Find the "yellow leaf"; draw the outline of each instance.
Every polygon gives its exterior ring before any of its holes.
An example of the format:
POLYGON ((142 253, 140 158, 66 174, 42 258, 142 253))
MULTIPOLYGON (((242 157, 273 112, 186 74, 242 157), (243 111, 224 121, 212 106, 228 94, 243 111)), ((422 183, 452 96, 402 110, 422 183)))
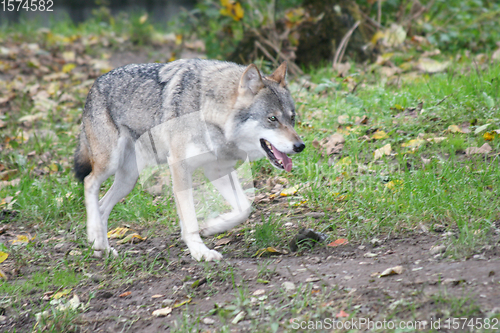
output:
POLYGON ((258 258, 262 256, 262 255, 266 253, 271 254, 281 254, 283 253, 279 250, 273 247, 266 247, 268 248, 263 248, 258 250, 253 256, 258 258))
POLYGON ((426 141, 427 140, 419 139, 413 139, 406 143, 404 143, 403 142, 402 147, 409 148, 417 148, 424 144, 426 141))
POLYGON ((484 140, 488 141, 492 141, 495 137, 497 133, 495 132, 497 131, 493 131, 489 132, 485 132, 483 135, 484 140))
POLYGON ((74 51, 67 51, 62 53, 62 56, 66 63, 67 62, 74 62, 76 58, 76 55, 74 51))
POLYGON ((291 202, 290 205, 296 207, 306 204, 309 201, 307 200, 302 200, 304 201, 295 202, 291 202))
POLYGON ((107 233, 108 238, 112 239, 119 238, 123 238, 125 235, 130 229, 125 227, 119 227, 112 230, 107 233))
POLYGON ((65 289, 59 292, 55 293, 52 297, 54 299, 59 299, 64 296, 68 295, 72 290, 72 288, 68 288, 70 289, 65 289))
POLYGON ((142 15, 139 20, 140 24, 144 24, 147 20, 148 19, 148 15, 147 13, 143 15, 142 15))
POLYGON ((172 307, 175 308, 182 306, 191 302, 191 299, 189 299, 182 302, 173 304, 175 305, 172 307))
POLYGON ((352 161, 350 157, 348 156, 344 158, 343 158, 336 163, 336 166, 346 166, 351 165, 352 161))
POLYGON ((175 37, 175 43, 176 45, 180 45, 182 44, 183 36, 180 34, 176 34, 175 37))
POLYGON ((382 130, 378 130, 372 135, 372 139, 379 140, 387 138, 388 136, 386 132, 382 130))
POLYGON ((448 132, 453 133, 463 133, 463 131, 456 125, 450 125, 448 128, 448 132))
POLYGON ((0 271, 0 278, 2 278, 6 280, 8 280, 8 278, 6 274, 1 270, 0 271))
POLYGON ((68 73, 72 71, 76 66, 74 63, 68 63, 63 66, 62 71, 64 73, 68 73))
POLYGON ((287 196, 292 196, 298 191, 299 187, 300 186, 296 185, 295 186, 288 188, 287 188, 282 191, 281 190, 280 196, 286 197, 287 196))
POLYGON ((124 239, 123 239, 117 242, 119 244, 123 244, 131 242, 132 243, 136 243, 140 241, 144 241, 146 238, 141 237, 139 234, 135 233, 127 235, 124 239))
POLYGON ((391 144, 387 144, 382 147, 374 151, 374 161, 384 156, 385 155, 390 155, 392 151, 391 144))
POLYGON ((4 252, 0 251, 0 263, 4 262, 7 258, 8 258, 9 254, 4 252))
POLYGON ((398 180, 393 180, 395 181, 391 181, 384 185, 388 188, 388 189, 393 190, 402 185, 402 181, 398 180))
POLYGON ((385 36, 384 34, 385 33, 381 31, 377 31, 373 36, 371 40, 371 42, 373 45, 377 44, 378 40, 379 40, 385 36))
POLYGON ((17 235, 17 238, 13 240, 11 240, 9 241, 13 244, 18 243, 29 243, 29 237, 24 235, 17 235))
POLYGON ((228 16, 232 17, 235 21, 239 21, 243 18, 244 14, 244 11, 239 2, 235 2, 230 0, 221 0, 221 3, 223 7, 225 7, 220 10, 221 15, 228 16))

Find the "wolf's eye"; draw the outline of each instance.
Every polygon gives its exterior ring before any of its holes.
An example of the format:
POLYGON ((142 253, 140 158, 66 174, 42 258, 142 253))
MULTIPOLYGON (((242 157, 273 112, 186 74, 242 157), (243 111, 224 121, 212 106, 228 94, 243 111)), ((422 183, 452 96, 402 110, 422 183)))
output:
POLYGON ((274 116, 272 116, 268 118, 270 122, 271 121, 272 122, 277 121, 277 118, 274 116))
POLYGON ((294 122, 295 122, 295 117, 293 114, 291 117, 291 121, 294 122))

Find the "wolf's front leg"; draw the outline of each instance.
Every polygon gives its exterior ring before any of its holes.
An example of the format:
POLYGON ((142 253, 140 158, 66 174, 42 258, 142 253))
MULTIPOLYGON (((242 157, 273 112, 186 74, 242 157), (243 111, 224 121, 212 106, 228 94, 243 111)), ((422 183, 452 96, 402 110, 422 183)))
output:
POLYGON ((226 231, 244 222, 250 214, 251 210, 251 205, 244 192, 238 179, 238 176, 236 172, 233 168, 220 168, 216 166, 212 165, 205 168, 205 174, 221 194, 229 203, 232 207, 232 211, 228 213, 222 214, 215 218, 209 220, 204 223, 201 228, 201 232, 203 236, 207 236, 226 231))
POLYGON ((181 221, 181 230, 182 238, 188 247, 193 258, 199 261, 203 260, 210 261, 222 259, 222 255, 218 252, 214 250, 210 250, 203 242, 200 236, 193 198, 193 192, 191 179, 191 175, 184 163, 180 162, 169 166, 171 167, 173 187, 175 197, 178 211, 181 221))

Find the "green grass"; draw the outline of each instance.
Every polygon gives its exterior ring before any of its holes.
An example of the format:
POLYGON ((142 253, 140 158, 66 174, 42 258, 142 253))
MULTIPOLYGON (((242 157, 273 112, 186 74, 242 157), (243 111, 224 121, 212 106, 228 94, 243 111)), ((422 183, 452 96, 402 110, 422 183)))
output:
POLYGON ((50 291, 50 290, 54 291, 59 289, 63 289, 77 285, 82 278, 81 274, 75 272, 71 270, 59 270, 59 268, 53 268, 53 271, 33 272, 26 280, 17 281, 13 283, 9 282, 3 282, 0 286, 0 294, 17 295, 31 291, 35 288, 43 292, 50 291))
MULTIPOLYGON (((500 200, 495 189, 500 188, 500 135, 489 142, 476 129, 489 123, 488 131, 500 129, 500 66, 482 66, 467 60, 453 63, 446 73, 432 75, 421 74, 414 80, 404 74, 393 82, 362 66, 353 67, 348 78, 338 78, 329 67, 309 69, 310 81, 318 86, 307 89, 292 79, 290 86, 299 113, 297 129, 308 147, 304 152, 293 156, 294 168, 291 174, 280 173, 263 160, 253 162, 251 174, 259 180, 286 176, 290 186, 299 185, 296 195, 267 204, 259 204, 249 224, 226 234, 249 257, 259 249, 270 246, 285 249, 297 230, 284 228, 283 224, 292 220, 295 227, 307 227, 325 233, 332 239, 347 237, 352 243, 363 242, 378 235, 399 237, 424 227, 432 231, 434 226, 441 225, 455 236, 446 239, 447 255, 461 259, 476 253, 482 246, 492 242, 493 228, 498 228, 500 200), (320 141, 338 131, 342 132, 347 141, 338 156, 324 156, 312 144, 314 140, 320 141), (487 141, 495 154, 467 156, 463 152, 469 147, 480 147, 487 141), (392 154, 374 161, 373 152, 387 144, 391 144, 392 154), (420 102, 423 108, 416 117, 396 118, 402 111, 417 108, 420 102), (470 133, 449 133, 450 125, 470 125, 470 133), (419 138, 427 141, 414 149, 402 145, 419 138), (378 140, 369 139, 376 130, 383 130, 388 136, 378 140), (356 117, 368 116, 368 124, 354 125, 356 117), (340 125, 337 118, 348 115, 348 124, 340 125), (303 213, 324 213, 324 217, 312 218, 303 213), (447 137, 435 144, 425 139, 447 137), (359 84, 354 94, 352 84, 359 84)), ((0 250, 9 253, 8 266, 18 274, 0 284, 0 303, 19 310, 32 289, 37 298, 46 291, 78 287, 87 280, 87 273, 104 275, 101 289, 131 284, 145 278, 167 275, 170 267, 181 266, 185 248, 181 241, 169 243, 155 255, 121 253, 119 258, 93 259, 86 240, 83 185, 75 180, 71 170, 73 153, 77 144, 78 124, 87 89, 71 90, 81 81, 74 79, 61 86, 75 96, 76 101, 56 107, 43 119, 23 129, 35 133, 26 141, 19 136, 24 126, 17 119, 35 113, 33 101, 24 90, 13 89, 17 96, 9 103, 10 110, 0 116, 6 127, 0 129, 0 159, 3 170, 14 170, 8 180, 19 179, 19 184, 0 188, 0 206, 18 214, 0 222, 0 227, 9 224, 16 234, 36 233, 36 240, 26 245, 0 244, 0 250), (61 254, 55 261, 51 256, 54 244, 64 243, 81 254, 61 254), (175 257, 170 255, 170 246, 182 248, 175 257), (33 130, 51 130, 56 138, 33 130), (1 200, 12 197, 10 203, 1 200)), ((245 310, 247 320, 260 331, 274 331, 278 328, 291 329, 287 321, 294 316, 309 319, 335 315, 342 308, 336 304, 320 307, 333 294, 342 294, 348 312, 355 313, 358 309, 351 304, 345 290, 322 290, 316 297, 310 284, 298 287, 302 291, 289 295, 276 284, 270 304, 263 301, 251 302, 251 292, 235 282, 237 267, 227 263, 199 265, 210 288, 203 296, 216 296, 223 284, 234 293, 233 301, 208 312, 218 316, 223 324, 222 332, 232 330, 231 322, 238 313, 245 310), (269 318, 269 322, 259 322, 263 315, 269 318)), ((177 212, 171 196, 156 197, 137 186, 123 201, 117 204, 109 218, 109 229, 126 225, 142 228, 141 235, 154 239, 179 232, 177 212)), ((103 24, 74 26, 68 23, 54 23, 51 29, 62 36, 97 34, 106 36, 109 30, 129 34, 117 21, 103 24)), ((63 50, 67 42, 27 26, 14 34, 10 27, 0 29, 0 38, 27 41, 40 39, 40 45, 63 50)), ((454 316, 480 316, 479 308, 466 296, 459 298, 443 295, 432 300, 435 307, 443 307, 454 316)), ((51 331, 74 330, 77 313, 57 313, 35 329, 51 331)), ((260 257, 256 274, 262 280, 276 280, 276 261, 260 257)), ((199 326, 199 319, 206 314, 192 315, 186 309, 175 330, 190 331, 199 326)), ((212 201, 199 201, 200 214, 209 219, 214 211, 227 208, 216 198, 212 201)), ((405 305, 405 313, 415 313, 428 304, 426 299, 420 303, 413 300, 405 305)), ((150 28, 142 27, 135 37, 137 44, 150 28)), ((46 305, 35 303, 33 311, 53 310, 46 305)), ((35 78, 28 86, 39 82, 44 90, 49 83, 35 78)), ((384 313, 397 317, 401 314, 384 307, 384 313)), ((186 293, 195 300, 198 295, 195 287, 186 293)), ((111 179, 103 183, 103 192, 113 184, 111 179)), ((194 283, 193 272, 181 278, 194 283)), ((309 247, 303 247, 298 255, 308 254, 309 247)), ((269 196, 267 188, 259 191, 269 196)), ((398 63, 408 60, 397 57, 398 63)), ((132 24, 142 24, 136 18, 132 24)))

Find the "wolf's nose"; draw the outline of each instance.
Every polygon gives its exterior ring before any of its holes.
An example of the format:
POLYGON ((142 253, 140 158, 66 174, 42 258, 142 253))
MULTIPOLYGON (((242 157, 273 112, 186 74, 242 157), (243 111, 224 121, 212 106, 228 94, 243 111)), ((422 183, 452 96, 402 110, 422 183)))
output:
POLYGON ((302 143, 294 144, 293 149, 296 152, 300 152, 304 150, 305 148, 305 144, 301 142, 302 143))

